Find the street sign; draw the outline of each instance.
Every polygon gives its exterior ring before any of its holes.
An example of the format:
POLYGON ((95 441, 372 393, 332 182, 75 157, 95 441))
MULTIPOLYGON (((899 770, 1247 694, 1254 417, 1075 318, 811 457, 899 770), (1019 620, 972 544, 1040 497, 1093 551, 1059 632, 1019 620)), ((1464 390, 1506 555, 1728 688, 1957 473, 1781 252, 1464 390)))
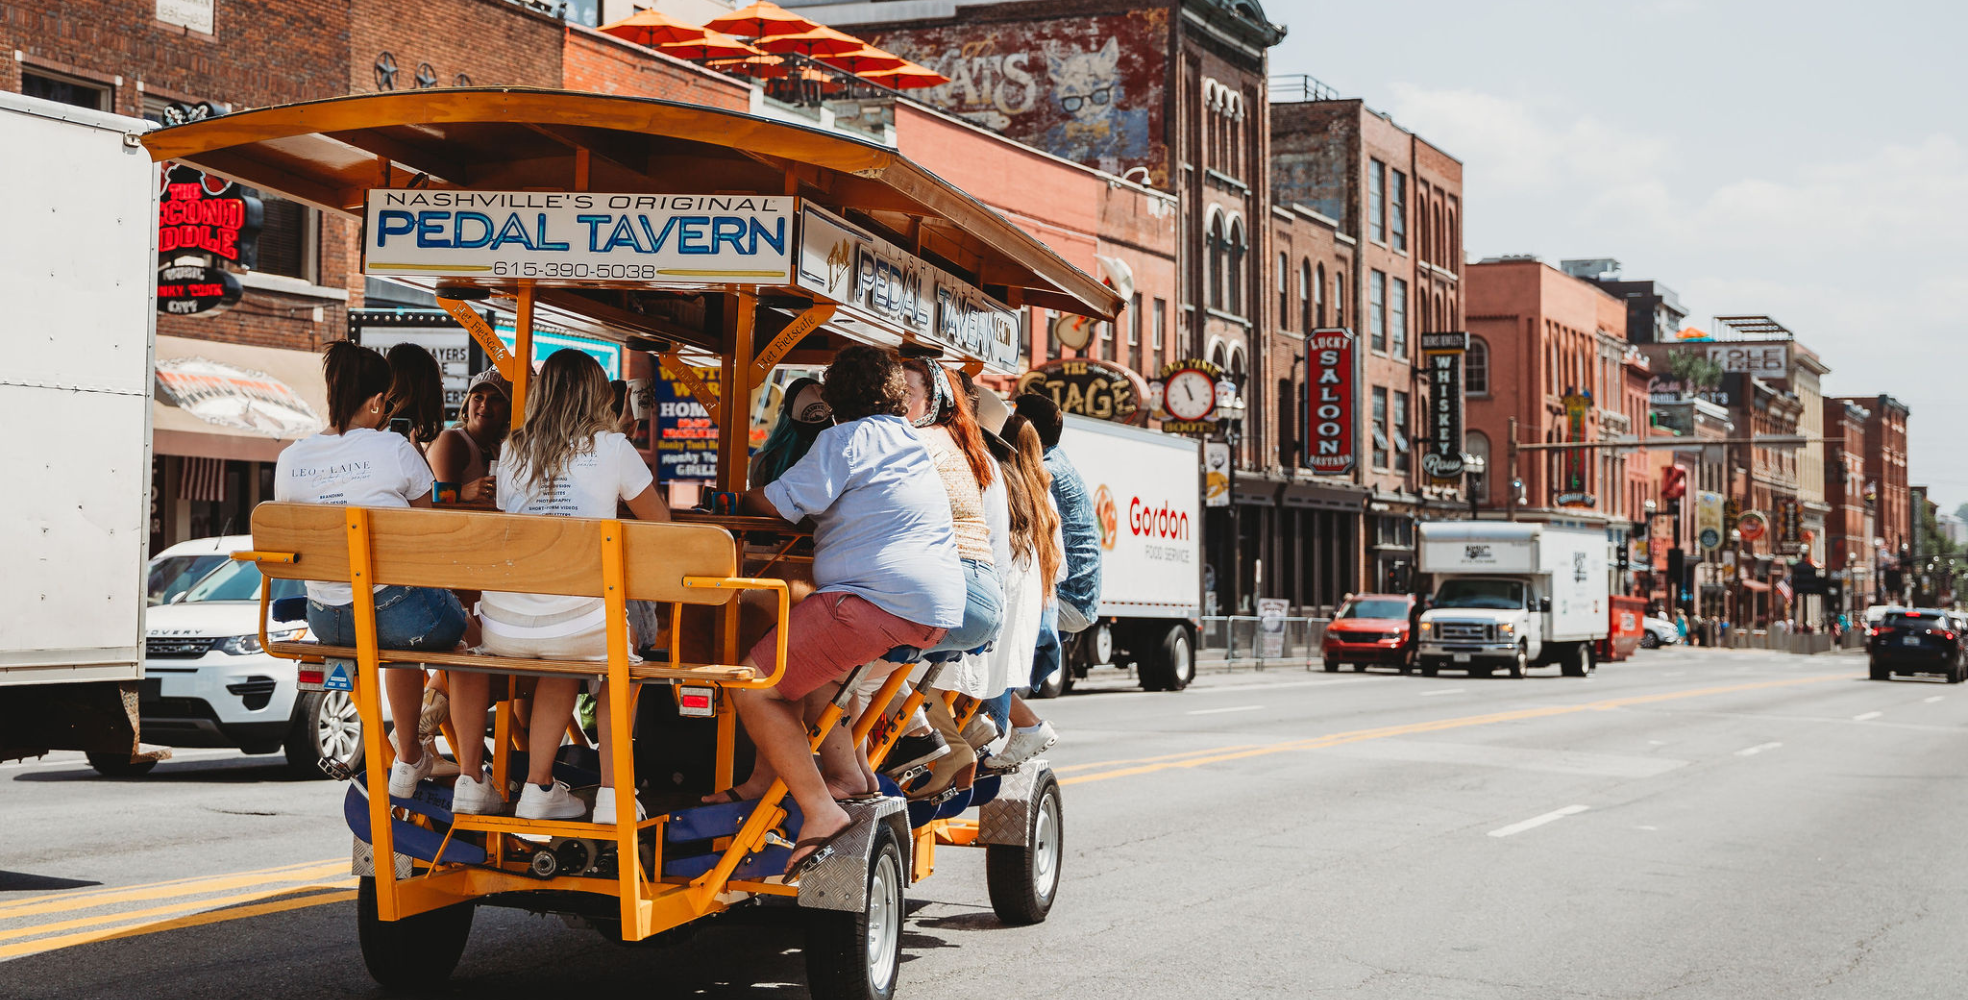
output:
POLYGON ((1259 622, 1259 658, 1277 658, 1283 656, 1286 619, 1289 611, 1289 601, 1279 598, 1260 598, 1257 602, 1259 622))

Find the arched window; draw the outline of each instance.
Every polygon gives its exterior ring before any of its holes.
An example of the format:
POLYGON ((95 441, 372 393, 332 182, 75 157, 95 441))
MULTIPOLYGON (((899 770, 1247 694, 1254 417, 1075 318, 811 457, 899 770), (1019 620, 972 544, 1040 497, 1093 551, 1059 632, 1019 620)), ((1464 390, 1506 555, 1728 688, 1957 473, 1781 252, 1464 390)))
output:
POLYGON ((1433 208, 1433 224, 1431 230, 1434 234, 1436 243, 1433 260, 1438 264, 1445 267, 1450 265, 1451 261, 1449 256, 1447 234, 1443 224, 1443 214, 1441 205, 1438 201, 1433 208))
POLYGON ((1489 349, 1485 341, 1472 337, 1464 360, 1464 391, 1467 396, 1486 396, 1489 392, 1489 349))
POLYGON ((1226 244, 1222 217, 1213 213, 1210 218, 1207 242, 1207 258, 1208 308, 1222 309, 1224 301, 1224 287, 1226 252, 1226 244))
POLYGON ((1282 251, 1277 254, 1276 282, 1278 298, 1278 324, 1281 329, 1289 330, 1291 325, 1290 292, 1290 272, 1288 254, 1282 251))
POLYGON ((1244 316, 1242 262, 1246 245, 1242 220, 1233 216, 1228 234, 1227 255, 1227 310, 1234 315, 1244 316))
POLYGON ((1314 283, 1312 265, 1309 259, 1301 260, 1299 275, 1299 284, 1301 319, 1301 326, 1304 331, 1308 332, 1323 324, 1323 273, 1321 268, 1320 283, 1314 283))
POLYGON ((1322 328, 1327 325, 1327 310, 1326 273, 1323 263, 1317 266, 1314 279, 1311 284, 1313 289, 1313 299, 1307 306, 1312 312, 1307 329, 1322 328))
POLYGON ((1415 227, 1415 245, 1418 258, 1423 262, 1432 261, 1429 220, 1429 197, 1425 183, 1420 183, 1418 178, 1416 198, 1415 227))
POLYGON ((1342 327, 1347 326, 1346 311, 1346 283, 1344 270, 1335 269, 1334 274, 1332 292, 1332 299, 1334 314, 1333 326, 1342 327))
POLYGON ((1224 343, 1220 340, 1213 340, 1208 351, 1208 360, 1220 369, 1227 368, 1227 359, 1224 343))

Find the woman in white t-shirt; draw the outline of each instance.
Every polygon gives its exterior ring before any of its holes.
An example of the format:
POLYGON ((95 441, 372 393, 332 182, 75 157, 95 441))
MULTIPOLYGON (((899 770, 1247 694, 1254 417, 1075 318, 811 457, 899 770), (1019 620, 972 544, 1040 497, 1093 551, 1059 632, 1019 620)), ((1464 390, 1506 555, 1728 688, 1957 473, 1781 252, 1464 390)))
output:
MULTIPOLYGON (((329 402, 330 429, 291 444, 277 457, 274 495, 276 501, 371 507, 430 507, 432 472, 417 448, 403 436, 378 429, 385 421, 384 396, 391 384, 392 372, 384 356, 346 340, 329 344, 324 357, 324 373, 329 402)), ((375 615, 378 645, 385 649, 453 651, 466 630, 467 618, 457 599, 448 590, 399 586, 375 587, 375 615)), ((391 796, 410 797, 418 782, 431 773, 437 756, 420 745, 417 725, 404 723, 421 717, 424 672, 409 666, 383 670, 383 687, 395 721, 396 758, 388 784, 391 796)), ((307 619, 313 639, 326 645, 353 646, 356 641, 353 589, 346 583, 308 581, 307 619)))
MULTIPOLYGON (((668 508, 656 492, 651 471, 631 442, 619 430, 610 382, 598 363, 585 353, 565 348, 549 357, 534 380, 527 401, 527 424, 513 431, 503 451, 496 489, 498 507, 506 513, 612 519, 620 501, 640 520, 669 520, 668 508)), ((606 606, 602 599, 486 591, 479 602, 483 652, 508 657, 605 661, 608 656, 606 606)), ((553 779, 552 766, 581 684, 574 677, 538 680, 530 718, 529 775, 514 815, 527 819, 571 819, 587 811, 564 783, 553 779)), ((490 782, 483 763, 483 732, 491 682, 488 675, 461 672, 451 675, 450 714, 460 740, 457 757, 461 772, 454 789, 454 812, 486 814, 502 808, 501 794, 490 782)), ((611 823, 616 812, 611 757, 601 754, 602 785, 596 796, 595 817, 611 823)), ((609 731, 608 689, 600 686, 598 711, 604 743, 614 738, 609 731)))

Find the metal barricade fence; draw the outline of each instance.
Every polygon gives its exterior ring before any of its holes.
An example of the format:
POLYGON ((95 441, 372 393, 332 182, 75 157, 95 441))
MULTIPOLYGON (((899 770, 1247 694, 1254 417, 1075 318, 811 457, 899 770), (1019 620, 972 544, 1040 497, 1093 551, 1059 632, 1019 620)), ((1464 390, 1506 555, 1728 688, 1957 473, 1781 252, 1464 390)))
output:
POLYGON ((1319 661, 1319 652, 1330 618, 1288 617, 1273 620, 1283 627, 1267 636, 1263 619, 1249 615, 1205 616, 1200 619, 1198 663, 1219 663, 1233 667, 1250 666, 1258 670, 1271 666, 1310 666, 1319 661))

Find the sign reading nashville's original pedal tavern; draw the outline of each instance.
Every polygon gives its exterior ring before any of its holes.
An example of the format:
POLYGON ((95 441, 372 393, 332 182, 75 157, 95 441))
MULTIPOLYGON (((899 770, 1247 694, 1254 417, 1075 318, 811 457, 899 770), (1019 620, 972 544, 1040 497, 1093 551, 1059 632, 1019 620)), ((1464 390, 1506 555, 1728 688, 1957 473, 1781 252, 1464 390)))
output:
POLYGON ((1431 391, 1429 407, 1430 442, 1420 461, 1423 471, 1438 483, 1456 483, 1464 473, 1463 436, 1464 408, 1463 363, 1469 337, 1465 331, 1420 334, 1431 391))
POLYGON ((1307 338, 1310 387, 1307 396, 1307 411, 1304 462, 1311 472, 1323 475, 1342 475, 1352 471, 1356 460, 1354 407, 1355 359, 1356 337, 1346 329, 1322 329, 1311 332, 1307 338))

